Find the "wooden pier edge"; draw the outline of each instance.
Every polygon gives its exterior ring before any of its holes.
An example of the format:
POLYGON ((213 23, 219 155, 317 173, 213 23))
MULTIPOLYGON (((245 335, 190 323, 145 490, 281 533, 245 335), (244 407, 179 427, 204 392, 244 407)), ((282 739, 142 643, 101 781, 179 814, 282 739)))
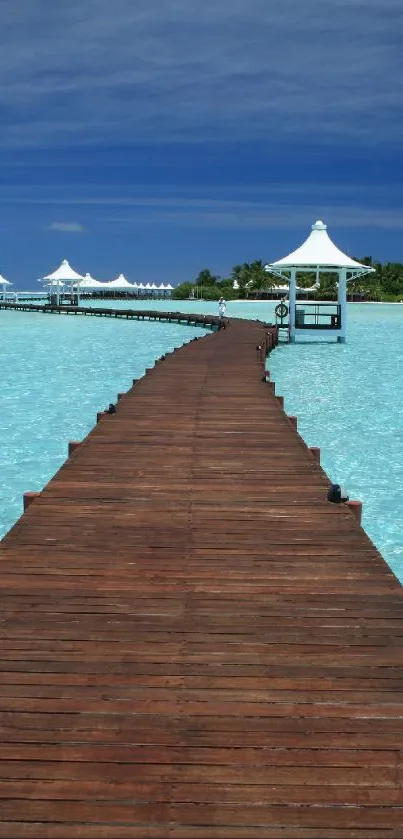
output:
POLYGON ((227 328, 180 348, 155 367, 116 403, 116 414, 103 417, 0 543, 3 634, 1 668, 0 838, 179 837, 322 839, 395 839, 402 836, 403 799, 400 768, 403 733, 402 588, 349 509, 326 501, 329 480, 318 463, 318 452, 309 450, 263 377, 259 346, 266 348, 267 329, 255 322, 235 321, 227 328))
POLYGON ((189 313, 158 310, 148 310, 142 309, 138 310, 125 308, 119 309, 99 307, 91 307, 47 304, 43 305, 26 303, 11 303, 0 300, 0 310, 9 310, 48 314, 106 317, 111 317, 129 320, 150 320, 181 324, 215 330, 225 328, 228 323, 228 319, 223 317, 198 313, 189 313))

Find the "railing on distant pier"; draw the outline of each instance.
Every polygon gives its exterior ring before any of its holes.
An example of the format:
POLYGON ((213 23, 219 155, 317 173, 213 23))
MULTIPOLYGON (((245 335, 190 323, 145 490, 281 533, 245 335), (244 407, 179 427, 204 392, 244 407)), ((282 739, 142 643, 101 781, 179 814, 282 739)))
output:
POLYGON ((148 310, 119 309, 62 305, 57 306, 50 304, 43 305, 24 303, 10 303, 0 300, 0 309, 10 309, 18 311, 47 313, 52 314, 62 314, 120 318, 127 319, 162 321, 179 323, 218 330, 226 326, 229 321, 225 318, 212 315, 197 313, 169 312, 164 311, 148 310))

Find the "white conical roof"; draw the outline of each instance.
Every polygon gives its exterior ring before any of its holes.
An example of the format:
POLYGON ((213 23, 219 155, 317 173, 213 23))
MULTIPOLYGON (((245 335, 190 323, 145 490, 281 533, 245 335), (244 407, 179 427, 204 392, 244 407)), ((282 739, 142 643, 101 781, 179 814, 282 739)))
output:
POLYGON ((71 281, 73 280, 78 281, 83 279, 83 276, 77 273, 70 265, 68 261, 64 259, 59 267, 52 273, 46 276, 42 279, 47 280, 52 280, 71 281))
POLYGON ((83 280, 79 284, 81 288, 104 288, 106 284, 99 281, 94 278, 87 272, 83 280))
POLYGON ((123 274, 120 274, 116 279, 107 284, 115 288, 133 288, 133 285, 130 283, 128 281, 123 274))
POLYGON ((368 272, 374 270, 369 267, 361 264, 357 262, 342 252, 332 241, 327 232, 327 227, 322 221, 318 220, 312 227, 310 234, 304 243, 298 248, 287 256, 266 266, 267 270, 274 269, 313 266, 326 268, 330 266, 351 269, 364 269, 368 272))
POLYGON ((12 285, 12 283, 6 279, 0 274, 0 285, 12 285))

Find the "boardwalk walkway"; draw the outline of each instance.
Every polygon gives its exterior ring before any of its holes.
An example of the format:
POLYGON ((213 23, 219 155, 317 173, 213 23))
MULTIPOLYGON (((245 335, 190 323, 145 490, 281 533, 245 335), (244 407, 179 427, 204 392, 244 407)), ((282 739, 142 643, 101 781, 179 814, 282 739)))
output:
POLYGON ((67 315, 94 317, 108 317, 130 320, 147 320, 179 323, 213 329, 220 329, 223 319, 217 316, 200 313, 186 313, 178 311, 171 311, 146 309, 114 308, 95 306, 86 307, 82 305, 78 306, 43 304, 35 304, 28 302, 11 303, 0 301, 0 310, 11 310, 32 313, 67 315))
POLYGON ((93 839, 135 837, 161 839, 268 839, 393 839, 403 838, 402 744, 403 740, 403 601, 401 588, 348 509, 325 502, 328 480, 271 393, 255 355, 263 330, 255 323, 238 321, 169 355, 120 400, 116 415, 104 416, 2 542, 0 562, 2 640, 1 685, 0 838, 93 839))

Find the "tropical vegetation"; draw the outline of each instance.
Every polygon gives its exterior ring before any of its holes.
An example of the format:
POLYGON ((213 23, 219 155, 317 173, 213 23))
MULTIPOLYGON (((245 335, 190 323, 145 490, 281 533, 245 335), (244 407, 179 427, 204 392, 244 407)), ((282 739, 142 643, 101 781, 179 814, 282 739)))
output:
MULTIPOLYGON (((287 285, 284 281, 266 271, 264 262, 260 259, 235 265, 227 279, 214 274, 207 268, 202 270, 195 279, 178 285, 173 292, 173 297, 177 299, 200 298, 208 300, 217 300, 222 296, 228 300, 235 299, 268 297, 273 296, 274 288, 280 285, 287 285)), ((348 286, 349 299, 390 302, 403 301, 403 263, 381 263, 368 256, 356 260, 374 268, 374 273, 349 281, 348 286)), ((310 299, 332 300, 337 298, 337 280, 334 274, 320 273, 318 289, 310 292, 310 299)), ((298 275, 298 285, 302 288, 313 288, 317 279, 313 273, 298 275)))

